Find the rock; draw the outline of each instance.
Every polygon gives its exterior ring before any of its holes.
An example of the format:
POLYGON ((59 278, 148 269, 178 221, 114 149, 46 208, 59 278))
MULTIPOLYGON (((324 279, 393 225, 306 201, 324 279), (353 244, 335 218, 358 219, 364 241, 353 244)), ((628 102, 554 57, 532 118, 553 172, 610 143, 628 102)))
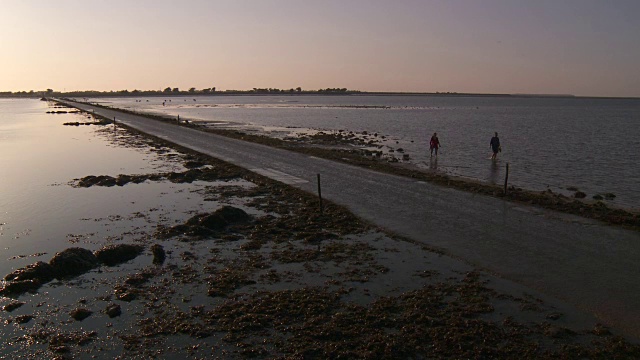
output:
POLYGON ((595 200, 598 200, 599 201, 604 199, 604 197, 598 194, 596 196, 595 194, 592 198, 595 200))
POLYGON ((165 260, 166 257, 164 249, 161 245, 157 244, 155 244, 151 246, 151 250, 153 255, 153 264, 163 264, 165 260))
POLYGON ((611 335, 611 333, 607 327, 599 323, 598 324, 597 323, 592 331, 593 334, 599 336, 604 336, 611 335))
POLYGON ((551 313, 547 315, 546 318, 552 320, 557 320, 562 317, 562 314, 558 313, 551 313))
POLYGON ((184 167, 188 169, 199 168, 205 166, 206 164, 202 162, 198 161, 187 161, 184 165, 184 167))
POLYGON ((97 260, 109 266, 113 266, 133 259, 140 255, 144 249, 143 246, 138 245, 126 244, 117 244, 115 245, 109 245, 97 250, 94 254, 97 260))
POLYGON ((27 323, 33 319, 34 317, 31 315, 23 315, 15 317, 15 321, 19 324, 23 324, 27 323))
POLYGON ((134 293, 130 292, 124 292, 116 294, 117 299, 121 300, 122 301, 130 302, 136 299, 136 295, 134 293))
POLYGON ((116 181, 116 185, 119 186, 123 186, 132 181, 132 177, 128 175, 121 174, 117 177, 116 181))
POLYGON ((67 353, 71 351, 69 347, 66 345, 49 345, 48 349, 52 352, 55 353, 61 354, 63 353, 67 353))
POLYGON ((571 336, 575 334, 572 330, 557 326, 551 325, 544 329, 544 335, 545 335, 552 338, 566 338, 567 336, 571 336))
POLYGON ((5 276, 4 280, 8 281, 0 290, 0 294, 20 294, 37 290, 41 285, 52 280, 55 276, 54 269, 48 264, 41 261, 16 270, 5 276))
POLYGON ((10 274, 6 275, 4 279, 8 281, 38 280, 42 283, 47 283, 55 278, 54 270, 52 266, 47 263, 38 260, 38 262, 16 270, 10 274))
POLYGON ((584 192, 578 191, 576 193, 575 191, 574 198, 581 199, 586 197, 586 194, 584 192))
POLYGON ((120 305, 112 303, 113 304, 109 304, 105 310, 105 313, 111 318, 113 318, 122 314, 120 305))
POLYGON ((4 306, 3 309, 4 311, 11 312, 25 304, 26 303, 18 301, 14 301, 4 306))
POLYGON ((99 262, 95 255, 89 250, 82 248, 70 248, 58 253, 51 259, 49 263, 53 268, 57 278, 80 275, 98 266, 99 262))
POLYGON ((156 233, 157 236, 164 238, 180 235, 184 235, 194 237, 206 238, 214 234, 214 232, 219 231, 232 224, 247 221, 252 217, 242 210, 231 206, 225 206, 210 214, 199 214, 191 218, 184 224, 177 225, 170 228, 161 230, 156 233))
POLYGON ((153 274, 148 272, 143 272, 141 273, 136 273, 128 276, 126 280, 125 279, 125 284, 135 286, 140 285, 146 282, 151 278, 153 277, 153 274))
POLYGON ((87 309, 83 308, 78 308, 70 312, 70 316, 74 318, 75 320, 80 321, 84 320, 85 319, 90 316, 93 312, 87 309))
POLYGON ((87 176, 79 180, 77 187, 90 187, 95 185, 98 186, 106 186, 108 187, 117 185, 117 181, 115 178, 106 175, 96 176, 90 175, 92 176, 87 176))
POLYGON ((208 229, 215 230, 220 230, 231 224, 246 221, 250 219, 250 216, 243 210, 230 206, 225 206, 210 214, 203 214, 197 215, 188 220, 186 224, 193 226, 202 226, 208 229))
POLYGON ((15 295, 22 294, 26 292, 32 292, 38 289, 42 284, 39 280, 24 280, 22 281, 14 281, 6 282, 2 288, 0 288, 0 295, 15 295))

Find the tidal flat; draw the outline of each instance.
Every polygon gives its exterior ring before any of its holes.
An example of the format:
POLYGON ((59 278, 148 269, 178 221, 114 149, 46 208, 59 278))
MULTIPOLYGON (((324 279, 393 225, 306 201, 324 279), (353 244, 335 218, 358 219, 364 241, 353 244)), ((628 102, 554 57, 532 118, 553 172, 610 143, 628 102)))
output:
MULTIPOLYGON (((38 285, 30 288, 10 287, 15 277, 5 277, 0 301, 2 328, 1 356, 9 358, 274 358, 631 358, 640 356, 640 347, 590 316, 560 302, 494 276, 422 245, 396 236, 358 218, 344 208, 326 201, 321 212, 317 197, 224 162, 145 136, 135 131, 90 119, 95 126, 64 127, 109 144, 91 155, 96 166, 69 171, 67 180, 54 184, 51 191, 64 190, 65 208, 83 211, 51 216, 60 220, 56 232, 68 234, 54 246, 36 242, 4 266, 8 276, 38 261, 49 264, 63 248, 83 248, 94 254, 110 246, 133 245, 142 250, 134 258, 113 263, 96 262, 84 271, 56 273, 47 282, 42 275, 29 275, 38 285), (139 156, 132 166, 99 166, 102 160, 114 156, 139 156)), ((59 127, 91 114, 59 114, 59 127)), ((25 241, 37 234, 37 230, 21 237, 25 241)))

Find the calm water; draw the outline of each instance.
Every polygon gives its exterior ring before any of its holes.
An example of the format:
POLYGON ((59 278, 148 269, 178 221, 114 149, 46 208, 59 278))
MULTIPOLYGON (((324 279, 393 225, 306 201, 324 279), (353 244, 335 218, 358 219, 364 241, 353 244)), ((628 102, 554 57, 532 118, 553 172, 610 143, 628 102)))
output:
POLYGON ((170 223, 188 218, 187 212, 197 209, 205 211, 219 207, 216 201, 207 202, 193 193, 205 184, 175 184, 167 182, 135 184, 119 187, 72 188, 69 184, 73 179, 91 175, 141 174, 184 170, 180 163, 169 161, 146 148, 121 147, 116 140, 127 135, 98 126, 62 126, 64 122, 89 120, 79 114, 46 114, 48 103, 35 100, 12 100, 0 99, 0 260, 0 276, 39 260, 48 261, 57 252, 73 246, 79 246, 95 250, 108 243, 120 241, 133 242, 154 232, 156 223, 170 223))
POLYGON ((495 183, 503 182, 506 162, 510 164, 510 180, 512 184, 536 190, 550 189, 570 194, 566 187, 574 186, 592 196, 599 193, 613 193, 618 196, 612 203, 627 207, 638 208, 640 203, 640 166, 636 160, 640 147, 640 100, 576 99, 564 98, 435 97, 419 96, 215 96, 211 97, 191 97, 91 99, 102 104, 145 112, 167 114, 187 119, 212 122, 227 126, 244 126, 250 128, 260 128, 277 136, 286 127, 377 132, 388 137, 388 144, 405 149, 417 166, 495 183), (497 163, 488 160, 490 155, 489 140, 495 131, 499 132, 503 150, 497 163), (434 161, 429 159, 428 142, 433 132, 437 132, 442 145, 440 156, 434 161))

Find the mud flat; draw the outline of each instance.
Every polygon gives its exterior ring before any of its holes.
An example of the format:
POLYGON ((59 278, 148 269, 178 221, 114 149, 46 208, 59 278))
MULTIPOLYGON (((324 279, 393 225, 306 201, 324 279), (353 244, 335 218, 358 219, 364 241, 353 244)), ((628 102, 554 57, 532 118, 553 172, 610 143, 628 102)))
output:
POLYGON ((317 197, 234 166, 125 129, 109 125, 98 131, 120 133, 112 138, 114 146, 140 148, 163 156, 175 170, 136 174, 87 174, 66 183, 76 191, 128 190, 169 183, 198 202, 186 212, 156 216, 158 208, 132 212, 126 205, 106 220, 124 229, 123 236, 95 235, 103 241, 96 252, 85 249, 80 241, 61 253, 39 256, 40 261, 7 274, 1 291, 2 355, 13 358, 85 358, 96 357, 159 358, 439 358, 640 358, 640 347, 590 316, 541 295, 495 277, 415 243, 394 236, 359 219, 340 206, 326 202, 321 214, 317 197))

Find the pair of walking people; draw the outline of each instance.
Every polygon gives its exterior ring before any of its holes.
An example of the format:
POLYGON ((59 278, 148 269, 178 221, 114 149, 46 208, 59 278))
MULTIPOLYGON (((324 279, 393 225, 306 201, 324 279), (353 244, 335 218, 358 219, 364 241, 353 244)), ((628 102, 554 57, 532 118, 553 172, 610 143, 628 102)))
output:
MULTIPOLYGON (((501 146, 497 131, 491 139, 490 144, 493 153, 491 159, 494 160, 496 159, 498 153, 501 152, 501 146)), ((430 140, 430 156, 432 157, 435 151, 436 158, 438 154, 438 150, 441 145, 437 135, 438 134, 434 132, 430 140)))

